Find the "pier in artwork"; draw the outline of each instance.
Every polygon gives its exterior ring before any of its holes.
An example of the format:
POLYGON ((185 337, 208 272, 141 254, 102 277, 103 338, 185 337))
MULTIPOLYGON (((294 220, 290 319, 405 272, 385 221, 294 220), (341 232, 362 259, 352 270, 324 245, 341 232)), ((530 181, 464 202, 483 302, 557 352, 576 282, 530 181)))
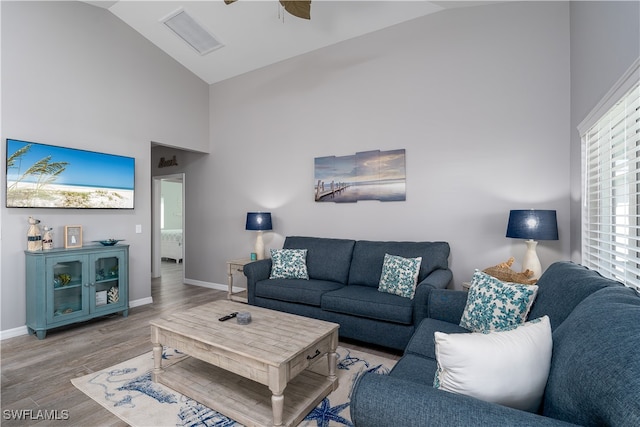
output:
POLYGON ((348 183, 336 183, 333 181, 329 184, 325 185, 325 181, 318 180, 316 187, 315 194, 315 201, 319 201, 324 198, 328 197, 332 197, 348 188, 351 185, 348 183))

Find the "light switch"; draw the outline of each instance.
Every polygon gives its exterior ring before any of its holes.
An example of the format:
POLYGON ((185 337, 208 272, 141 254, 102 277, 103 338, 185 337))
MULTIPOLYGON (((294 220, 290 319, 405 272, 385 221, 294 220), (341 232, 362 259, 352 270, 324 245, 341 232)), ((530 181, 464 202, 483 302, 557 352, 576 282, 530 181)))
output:
POLYGON ((138 234, 142 233, 142 226, 141 224, 137 224, 136 227, 136 233, 138 234))

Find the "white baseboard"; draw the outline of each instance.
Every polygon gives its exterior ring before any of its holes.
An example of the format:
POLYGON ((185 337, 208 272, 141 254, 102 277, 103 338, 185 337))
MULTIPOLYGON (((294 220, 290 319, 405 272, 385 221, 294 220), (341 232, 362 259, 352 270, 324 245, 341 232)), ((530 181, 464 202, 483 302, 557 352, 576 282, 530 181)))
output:
POLYGON ((152 297, 147 297, 145 298, 144 298, 132 301, 129 302, 129 308, 131 308, 145 305, 154 303, 152 297))
MULTIPOLYGON (((28 335, 28 329, 26 325, 7 330, 0 331, 0 341, 7 339, 24 335, 28 335)), ((152 297, 148 297, 129 302, 129 308, 131 308, 149 304, 151 304, 153 301, 152 297)))
POLYGON ((29 334, 28 333, 28 330, 26 326, 27 325, 15 328, 3 331, 0 331, 0 340, 4 340, 6 339, 29 334))
MULTIPOLYGON (((212 289, 219 290, 227 292, 228 290, 228 285, 201 281, 190 279, 185 278, 184 281, 185 284, 190 285, 198 286, 212 289)), ((235 292, 236 288, 234 288, 235 292)))

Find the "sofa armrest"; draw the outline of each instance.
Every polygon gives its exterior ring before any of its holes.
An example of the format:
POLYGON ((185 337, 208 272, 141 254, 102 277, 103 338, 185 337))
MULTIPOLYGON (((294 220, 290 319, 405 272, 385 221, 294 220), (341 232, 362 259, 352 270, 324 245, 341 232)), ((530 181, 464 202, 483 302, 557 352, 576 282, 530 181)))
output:
POLYGON ((247 278, 247 295, 249 304, 253 305, 255 300, 255 285, 257 281, 269 279, 272 263, 272 259, 264 259, 252 263, 246 264, 243 269, 244 274, 247 278))
POLYGON ((426 305, 427 311, 426 317, 448 322, 450 323, 459 324, 467 302, 468 294, 466 291, 442 289, 435 289, 429 293, 428 300, 426 305))
POLYGON ((414 325, 418 325, 425 317, 428 317, 428 304, 430 292, 436 289, 445 289, 452 280, 452 272, 448 269, 438 269, 429 274, 426 278, 417 285, 413 303, 413 321, 414 325))
POLYGON ((444 289, 448 286, 452 279, 453 275, 450 269, 439 269, 432 272, 423 280, 417 286, 423 285, 427 285, 435 289, 444 289))
POLYGON ((481 426, 569 426, 573 425, 558 420, 480 400, 467 396, 439 390, 427 385, 373 373, 364 373, 355 383, 352 392, 350 404, 351 419, 356 427, 419 427, 428 426, 432 427, 481 426))

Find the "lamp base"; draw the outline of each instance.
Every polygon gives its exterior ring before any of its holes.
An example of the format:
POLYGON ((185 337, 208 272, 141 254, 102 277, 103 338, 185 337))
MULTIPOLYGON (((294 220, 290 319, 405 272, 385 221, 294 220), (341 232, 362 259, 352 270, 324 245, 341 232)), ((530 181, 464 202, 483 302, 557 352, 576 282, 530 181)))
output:
POLYGON ((262 231, 258 231, 254 250, 256 254, 257 258, 257 260, 261 260, 264 259, 264 244, 262 236, 262 231))
POLYGON ((540 278, 542 271, 541 264, 537 255, 536 248, 538 242, 530 239, 525 242, 527 247, 523 261, 522 268, 523 266, 523 271, 528 269, 533 272, 533 276, 531 276, 532 279, 536 279, 540 278))

